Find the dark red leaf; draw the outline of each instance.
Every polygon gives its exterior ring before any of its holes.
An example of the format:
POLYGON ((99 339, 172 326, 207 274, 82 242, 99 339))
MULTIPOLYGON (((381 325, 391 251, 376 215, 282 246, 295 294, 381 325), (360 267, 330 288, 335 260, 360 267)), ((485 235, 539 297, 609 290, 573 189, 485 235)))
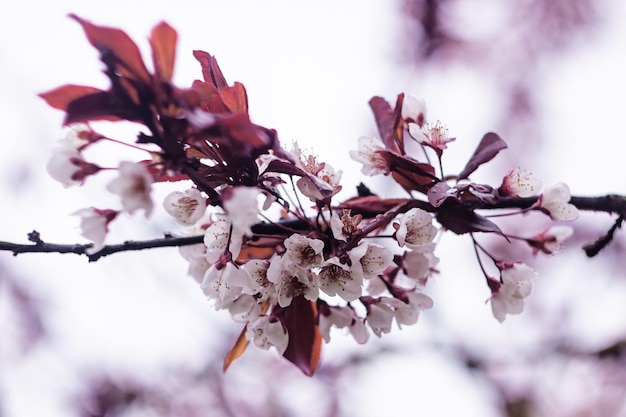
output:
POLYGON ((388 102, 384 98, 377 96, 370 99, 369 104, 373 112, 379 133, 382 139, 386 149, 399 153, 402 153, 395 141, 394 134, 394 121, 395 117, 394 110, 388 102))
POLYGON ((70 102, 67 107, 66 112, 67 112, 64 124, 67 125, 72 123, 99 120, 107 120, 112 121, 121 120, 138 121, 142 119, 133 106, 120 102, 117 97, 110 92, 99 91, 98 92, 83 96, 70 102))
POLYGON ((427 197, 430 204, 434 207, 440 207, 447 198, 454 197, 454 195, 451 195, 449 191, 451 188, 446 182, 442 181, 437 183, 430 188, 427 193, 427 197))
POLYGON ((435 175, 435 170, 431 165, 418 162, 407 156, 403 156, 389 151, 382 151, 378 153, 389 163, 392 176, 402 187, 409 191, 416 190, 425 194, 432 184, 440 180, 435 175))
POLYGON ((47 103, 49 105, 54 108, 65 111, 71 102, 79 98, 98 92, 103 92, 103 91, 93 87, 69 84, 68 85, 64 85, 47 92, 39 94, 39 97, 43 98, 47 103))
POLYGON ((337 208, 344 209, 351 209, 353 214, 360 214, 366 217, 372 217, 378 214, 384 213, 393 208, 411 201, 408 199, 384 199, 374 195, 357 197, 348 200, 340 204, 337 208))
POLYGON ((457 234, 461 234, 475 232, 493 232, 502 234, 501 230, 495 223, 464 206, 457 201, 452 199, 446 199, 442 205, 437 209, 437 219, 442 226, 451 231, 457 234))
POLYGON ((304 177, 307 176, 307 173, 292 163, 279 160, 275 159, 270 162, 264 172, 273 172, 304 177))
POLYGON ((491 160, 503 149, 507 148, 507 144, 495 133, 490 132, 484 135, 479 145, 465 167, 459 175, 457 179, 463 179, 467 178, 481 165, 491 160))
POLYGON ((123 75, 134 79, 138 79, 147 84, 150 80, 150 76, 143 62, 139 49, 127 34, 119 29, 95 25, 73 14, 69 16, 80 23, 90 43, 103 55, 113 53, 120 63, 116 69, 123 75))
POLYGON ((307 300, 302 296, 298 296, 293 299, 291 304, 284 311, 283 323, 287 329, 289 337, 288 345, 283 355, 288 360, 298 367, 306 376, 312 376, 317 368, 319 364, 321 353, 321 344, 322 338, 316 323, 317 309, 315 303, 307 300))
POLYGON ((219 90, 220 90, 228 86, 228 85, 214 56, 211 55, 206 52, 198 50, 194 50, 193 53, 194 57, 199 61, 202 69, 203 76, 205 81, 211 83, 219 90))
POLYGON ((171 81, 174 69, 174 65, 176 52, 177 32, 165 22, 162 22, 154 27, 151 34, 150 41, 152 49, 152 57, 156 74, 162 79, 167 81, 171 81))

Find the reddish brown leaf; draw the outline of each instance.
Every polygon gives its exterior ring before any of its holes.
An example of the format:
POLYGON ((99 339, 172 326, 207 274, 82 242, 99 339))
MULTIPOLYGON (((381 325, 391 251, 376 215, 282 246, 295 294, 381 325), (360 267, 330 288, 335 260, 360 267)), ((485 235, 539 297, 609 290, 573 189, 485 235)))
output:
POLYGON ((234 113, 248 113, 248 102, 247 95, 244 85, 236 81, 233 87, 226 87, 220 91, 220 96, 223 102, 230 111, 234 113))
POLYGON ((447 229, 457 234, 461 234, 475 232, 492 232, 502 234, 501 230, 495 223, 464 206, 457 201, 452 199, 446 199, 442 205, 438 209, 436 217, 439 223, 447 229))
POLYGON ((39 94, 39 97, 43 98, 51 107, 61 110, 66 110, 69 103, 79 98, 98 92, 103 92, 103 91, 93 87, 69 84, 68 85, 64 85, 47 92, 39 94))
POLYGON ((352 209, 352 214, 361 214, 367 217, 372 217, 378 214, 384 213, 393 208, 412 200, 399 198, 393 199, 384 199, 374 195, 369 196, 356 197, 341 203, 338 208, 352 209))
POLYGON ((80 97, 69 103, 66 110, 67 114, 64 122, 65 126, 72 123, 99 120, 105 120, 114 121, 118 120, 141 121, 141 115, 137 113, 135 107, 120 102, 115 95, 110 92, 99 91, 94 93, 80 97))
POLYGON ((315 303, 307 300, 301 295, 293 299, 291 304, 284 311, 284 324, 287 329, 289 337, 288 345, 283 355, 288 360, 298 367, 306 376, 312 376, 319 365, 321 354, 321 344, 322 338, 316 323, 317 309, 315 303))
POLYGON ((409 191, 416 190, 425 194, 432 184, 439 181, 435 174, 434 168, 428 164, 418 162, 407 156, 403 156, 392 152, 382 151, 379 153, 389 164, 392 176, 402 187, 409 191))
POLYGON ((218 64, 216 59, 211 55, 206 52, 198 50, 194 50, 193 53, 194 57, 200 62, 204 79, 207 83, 208 82, 212 83, 218 90, 224 89, 228 85, 218 64))
POLYGON ((499 152, 507 147, 507 144, 496 134, 491 132, 484 135, 479 145, 465 167, 459 175, 457 179, 464 179, 469 177, 478 167, 494 158, 499 152))
POLYGON ((174 69, 176 51, 177 33, 174 29, 165 22, 162 22, 153 28, 150 39, 150 43, 152 48, 152 57, 156 74, 162 79, 167 81, 171 81, 174 69))
POLYGON ((141 80, 145 83, 149 83, 151 77, 144 64, 139 50, 136 45, 126 33, 119 29, 95 25, 90 22, 79 17, 74 14, 70 14, 70 17, 80 23, 89 41, 102 55, 112 52, 120 63, 117 68, 122 75, 141 80))
POLYGON ((243 355, 249 343, 249 342, 245 335, 246 333, 246 327, 244 327, 232 348, 228 351, 224 359, 223 366, 223 372, 225 372, 234 361, 243 355))

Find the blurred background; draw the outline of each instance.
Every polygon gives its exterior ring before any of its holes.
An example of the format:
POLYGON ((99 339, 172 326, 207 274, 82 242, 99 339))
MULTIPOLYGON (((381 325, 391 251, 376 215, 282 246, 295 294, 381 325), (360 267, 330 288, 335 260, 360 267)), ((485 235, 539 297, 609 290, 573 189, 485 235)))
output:
MULTIPOLYGON (((284 1, 130 1, 86 2, 74 0, 28 1, 0 4, 0 118, 4 132, 0 141, 0 240, 26 243, 26 234, 35 228, 47 242, 82 243, 73 211, 89 206, 115 206, 96 177, 79 188, 64 189, 44 171, 51 150, 64 135, 61 112, 51 109, 35 95, 66 83, 108 87, 98 57, 68 13, 125 30, 148 56, 147 38, 153 25, 164 19, 179 32, 175 82, 184 87, 200 76, 200 69, 190 52, 199 48, 216 56, 228 81, 241 81, 247 88, 253 122, 276 129, 287 149, 293 140, 343 172, 341 198, 349 198, 362 180, 375 192, 387 197, 399 192, 384 179, 360 178, 360 166, 347 157, 359 136, 377 135, 367 101, 376 94, 393 102, 400 91, 426 99, 429 120, 441 120, 457 139, 443 157, 446 172, 459 172, 484 133, 495 130, 510 147, 474 174, 474 181, 496 185, 512 166, 531 170, 547 186, 564 180, 576 195, 626 194, 622 162, 626 149, 622 124, 626 86, 626 3, 615 0, 430 0, 288 2, 284 1)), ((526 248, 487 238, 480 240, 501 257, 524 260, 541 273, 523 314, 497 323, 486 301, 490 296, 467 237, 444 235, 437 249, 440 273, 427 285, 436 307, 422 314, 418 323, 358 346, 348 334, 334 333, 317 374, 309 379, 274 353, 251 349, 222 374, 222 359, 241 329, 225 313, 212 310, 193 278, 186 276, 187 265, 175 248, 117 254, 92 263, 74 255, 0 253, 0 417, 115 416, 414 416, 626 416, 626 273, 624 269, 625 238, 621 235, 595 259, 587 259, 580 247, 605 233, 615 220, 600 213, 583 213, 574 236, 557 256, 531 258, 526 248)), ((154 238, 180 229, 160 206, 148 222, 140 216, 122 218, 114 223, 108 242, 154 238)), ((529 216, 525 222, 502 222, 509 233, 530 236, 549 226, 544 216, 529 216)), ((134 133, 121 129, 114 134, 132 139, 134 133)), ((172 190, 162 186, 155 200, 172 190)))

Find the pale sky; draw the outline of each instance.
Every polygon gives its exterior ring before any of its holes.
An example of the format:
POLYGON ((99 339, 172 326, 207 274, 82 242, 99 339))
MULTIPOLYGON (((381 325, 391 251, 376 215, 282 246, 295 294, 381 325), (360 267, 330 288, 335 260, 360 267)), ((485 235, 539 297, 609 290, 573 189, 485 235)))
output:
MULTIPOLYGON (((96 53, 85 39, 79 25, 66 17, 72 12, 96 23, 123 28, 145 51, 151 27, 164 19, 179 31, 176 83, 183 86, 200 77, 199 66, 190 53, 195 48, 215 54, 228 81, 241 81, 247 88, 253 122, 277 129, 286 148, 295 140, 344 172, 346 190, 359 182, 359 165, 346 157, 360 135, 375 135, 375 126, 367 102, 372 95, 382 95, 391 101, 402 91, 425 98, 431 116, 444 120, 461 142, 447 161, 453 166, 464 163, 479 137, 488 130, 497 106, 497 95, 476 72, 457 68, 442 72, 419 72, 404 64, 395 7, 392 2, 326 0, 301 4, 287 1, 123 1, 91 2, 63 0, 54 2, 5 2, 0 8, 0 111, 4 132, 0 145, 0 211, 7 220, 0 225, 0 240, 22 241, 33 227, 51 242, 81 242, 73 211, 111 198, 98 191, 97 182, 87 187, 66 190, 47 176, 44 167, 50 151, 63 134, 61 113, 49 108, 35 95, 68 82, 107 87, 96 53)), ((53 335, 51 343, 39 346, 24 360, 0 344, 0 393, 7 417, 56 416, 67 415, 66 393, 77 390, 81 375, 94 368, 153 370, 164 364, 200 366, 206 351, 219 345, 213 332, 231 325, 228 318, 209 307, 200 289, 185 273, 187 265, 175 250, 159 250, 152 253, 116 255, 93 264, 69 255, 23 255, 16 258, 0 252, 0 264, 25 281, 46 306, 45 322, 53 335)), ((488 417, 497 415, 490 404, 492 396, 466 374, 444 352, 412 350, 421 343, 450 343, 462 340, 504 356, 541 338, 516 317, 501 325, 494 320, 485 301, 489 297, 474 259, 456 255, 471 249, 467 240, 445 235, 441 243, 441 273, 430 288, 437 311, 425 313, 416 326, 389 334, 383 341, 396 344, 410 353, 391 357, 359 370, 347 391, 357 416, 414 415, 419 411, 429 416, 470 415, 488 417), (442 322, 451 330, 444 337, 434 329, 442 322)), ((621 164, 626 147, 621 135, 626 59, 623 50, 625 5, 616 6, 597 42, 582 48, 551 68, 545 84, 536 86, 546 92, 542 109, 549 115, 546 129, 554 138, 527 167, 542 177, 546 185, 565 180, 579 194, 626 192, 621 164)), ((601 322, 596 300, 583 297, 584 274, 595 274, 599 266, 586 261, 576 247, 563 255, 563 266, 535 286, 536 303, 551 303, 551 291, 559 291, 562 304, 571 296, 579 296, 580 333, 608 339, 619 332, 625 321, 601 322)), ((111 243, 139 236, 152 237, 177 226, 162 212, 155 214, 154 225, 139 217, 123 219, 111 234, 111 243)), ((357 347, 348 337, 337 333, 325 357, 330 362, 342 357, 346 349, 374 349, 383 343, 374 339, 369 347, 357 347)), ((616 287, 603 309, 614 308, 612 316, 626 317, 626 288, 616 287)), ((589 284, 587 290, 601 294, 601 284, 589 284)), ((0 292, 0 315, 8 314, 0 292)), ((524 152, 523 146, 509 152, 524 152)))

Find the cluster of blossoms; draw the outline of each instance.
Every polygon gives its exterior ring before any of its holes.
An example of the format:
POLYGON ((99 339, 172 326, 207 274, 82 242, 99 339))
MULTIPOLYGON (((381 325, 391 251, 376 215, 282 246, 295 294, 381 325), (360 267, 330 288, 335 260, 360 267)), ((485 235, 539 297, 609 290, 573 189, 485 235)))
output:
POLYGON ((189 263, 188 273, 195 278, 216 309, 228 310, 234 320, 243 324, 244 330, 227 357, 226 366, 242 353, 249 342, 263 349, 273 348, 309 375, 318 365, 321 340, 330 341, 332 328, 345 329, 359 343, 391 331, 394 321, 398 326, 415 324, 421 312, 434 306, 425 289, 439 262, 435 252, 437 236, 445 231, 470 235, 488 286, 494 317, 502 322, 508 314, 520 314, 536 273, 520 261, 498 259, 475 240, 477 233, 496 233, 508 239, 523 239, 534 253, 553 253, 572 232, 561 224, 526 239, 509 235, 478 211, 515 208, 511 215, 533 210, 545 213, 554 220, 569 221, 579 216, 565 184, 556 184, 540 193, 541 183, 521 168, 509 171, 498 187, 471 182, 469 176, 481 165, 491 160, 506 144, 495 133, 487 133, 461 173, 455 176, 443 176, 441 158, 452 139, 442 122, 428 123, 424 101, 400 93, 394 107, 378 96, 370 101, 381 139, 361 137, 352 155, 366 176, 381 175, 389 176, 409 193, 405 198, 381 198, 362 186, 355 197, 336 202, 342 173, 296 146, 288 152, 280 144, 275 131, 250 122, 245 88, 239 83, 228 85, 213 56, 201 51, 193 51, 204 76, 185 89, 171 84, 177 33, 164 22, 153 29, 150 39, 154 73, 148 72, 136 45, 120 30, 95 25, 73 15, 82 26, 91 44, 99 50, 112 86, 108 91, 70 84, 41 95, 51 106, 66 111, 66 124, 72 128, 71 136, 55 149, 47 167, 51 176, 66 186, 83 185, 91 175, 116 172, 106 189, 120 197, 121 209, 85 208, 75 212, 81 219, 82 234, 94 244, 87 251, 93 254, 103 249, 110 225, 122 213, 151 215, 155 209, 151 190, 161 182, 179 181, 185 188, 167 195, 161 207, 185 228, 178 236, 202 236, 202 243, 180 247, 181 254, 189 263), (105 168, 86 160, 83 151, 101 141, 120 142, 94 131, 89 123, 96 120, 127 121, 143 124, 149 133, 140 133, 135 144, 124 144, 147 152, 143 161, 122 161, 117 168, 105 168), (501 275, 491 278, 482 261, 486 254, 501 275), (421 157, 408 153, 405 141, 414 141, 421 157), (429 158, 438 157, 438 168, 429 158))

